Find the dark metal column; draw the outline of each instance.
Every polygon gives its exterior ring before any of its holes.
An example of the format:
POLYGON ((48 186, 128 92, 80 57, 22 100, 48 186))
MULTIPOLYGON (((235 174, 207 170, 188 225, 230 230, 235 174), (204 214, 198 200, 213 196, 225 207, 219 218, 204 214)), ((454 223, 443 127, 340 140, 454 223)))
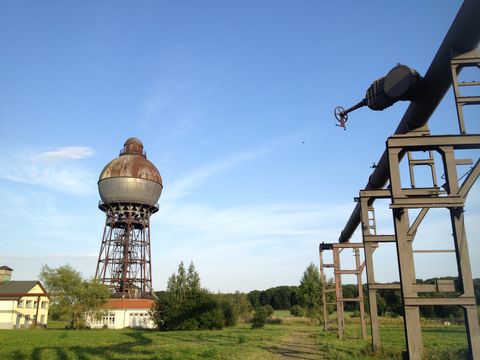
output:
MULTIPOLYGON (((457 166, 472 163, 464 159, 455 159, 455 150, 465 150, 480 149, 480 135, 448 135, 446 136, 395 136, 388 139, 387 144, 390 168, 390 187, 392 198, 392 204, 397 242, 399 266, 405 315, 404 319, 407 341, 407 349, 411 359, 421 359, 423 350, 419 312, 419 307, 424 305, 445 306, 460 306, 464 309, 470 355, 472 359, 480 359, 480 332, 467 244, 464 226, 463 209, 468 192, 480 175, 480 159, 475 164, 461 184, 457 174, 457 166), (456 290, 453 281, 440 280, 435 284, 416 284, 415 269, 413 259, 412 241, 418 226, 429 208, 449 208, 456 256, 460 288, 456 290), (400 174, 400 154, 409 151, 435 151, 441 155, 446 183, 443 191, 435 187, 417 188, 402 188, 400 174), (412 226, 409 225, 408 214, 409 209, 418 209, 422 209, 412 226), (445 297, 418 297, 418 292, 433 293, 445 293, 445 297)), ((417 250, 416 252, 428 253, 437 252, 448 252, 452 250, 417 250)))
POLYGON ((367 205, 373 202, 372 199, 389 199, 391 195, 389 190, 383 189, 381 190, 360 191, 359 202, 361 208, 362 230, 362 234, 365 256, 365 265, 367 277, 367 282, 371 327, 372 345, 373 351, 378 350, 381 344, 379 326, 378 312, 376 295, 378 290, 385 289, 400 289, 400 284, 384 284, 376 282, 375 277, 375 272, 373 258, 374 251, 379 247, 380 243, 393 242, 397 241, 395 235, 387 234, 378 234, 376 228, 374 207, 367 205))

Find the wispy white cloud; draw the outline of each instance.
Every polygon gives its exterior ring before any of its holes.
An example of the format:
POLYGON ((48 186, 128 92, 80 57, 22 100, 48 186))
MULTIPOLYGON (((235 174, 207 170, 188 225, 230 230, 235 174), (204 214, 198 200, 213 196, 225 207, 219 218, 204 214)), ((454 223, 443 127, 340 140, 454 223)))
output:
MULTIPOLYGON (((177 204, 167 204, 160 208, 159 214, 154 221, 160 221, 164 225, 183 231, 190 231, 195 234, 195 238, 204 241, 214 242, 218 240, 232 239, 228 241, 253 239, 266 238, 279 239, 289 237, 315 237, 328 236, 325 228, 337 223, 340 216, 348 209, 348 205, 289 204, 257 205, 218 209, 208 206, 187 204, 183 205, 177 204)), ((332 238, 324 241, 335 241, 332 238)), ((335 227, 333 231, 337 235, 335 227)))
POLYGON ((94 153, 93 149, 89 147, 75 146, 69 146, 56 149, 57 150, 41 152, 32 156, 31 160, 35 162, 39 161, 42 162, 53 162, 67 160, 77 160, 89 157, 93 155, 94 153))
POLYGON ((14 270, 12 276, 12 280, 38 280, 42 265, 47 265, 54 268, 68 264, 72 266, 81 273, 84 278, 90 278, 94 276, 97 257, 97 254, 79 254, 63 253, 61 254, 55 254, 39 256, 16 256, 5 256, 5 254, 0 255, 0 264, 7 264, 14 270))
MULTIPOLYGON (((202 275, 204 285, 214 291, 227 291, 260 289, 283 284, 297 284, 304 269, 311 262, 318 264, 318 243, 335 243, 352 209, 353 203, 314 203, 250 205, 231 207, 216 207, 203 204, 193 204, 174 201, 161 203, 160 210, 152 219, 153 262, 162 265, 155 269, 155 288, 164 288, 168 277, 176 268, 180 260, 193 261, 202 275)), ((414 244, 416 249, 453 249, 448 211, 431 211, 422 224, 414 244)), ((377 280, 382 282, 398 280, 398 269, 396 252, 394 244, 384 244, 374 255, 377 280)), ((445 259, 440 255, 433 254, 417 259, 418 276, 424 278, 457 274, 454 258, 445 259)), ((474 225, 480 221, 476 204, 467 208, 466 221, 473 275, 478 277, 480 273, 479 248, 479 229, 474 225)), ((351 251, 344 251, 342 257, 342 266, 346 269, 354 269, 354 258, 351 251)), ((352 242, 360 242, 360 230, 353 235, 352 242)), ((478 192, 474 191, 471 195, 473 199, 478 198, 478 192)))
POLYGON ((89 245, 95 250, 100 237, 103 223, 103 216, 93 203, 91 209, 83 210, 74 202, 73 208, 70 202, 61 202, 58 197, 47 191, 38 191, 29 189, 21 192, 0 185, 0 196, 3 205, 0 209, 0 217, 3 221, 0 225, 0 230, 6 239, 10 240, 9 253, 41 255, 53 251, 87 249, 89 245))
POLYGON ((187 106, 180 104, 184 99, 191 86, 187 84, 182 84, 167 82, 162 82, 157 85, 153 91, 149 94, 141 105, 141 115, 140 126, 147 129, 156 123, 162 130, 159 136, 163 141, 172 139, 183 135, 190 131, 195 125, 195 117, 198 115, 191 109, 191 105, 187 106))
POLYGON ((338 237, 338 223, 341 216, 350 208, 351 204, 338 205, 322 204, 281 204, 257 205, 220 208, 203 205, 172 203, 161 205, 160 211, 152 219, 153 238, 158 240, 153 243, 155 261, 161 264, 162 271, 156 274, 160 279, 156 281, 156 286, 162 288, 166 283, 167 278, 175 269, 180 260, 188 261, 192 260, 201 272, 204 285, 213 290, 233 291, 237 290, 249 290, 283 284, 295 284, 308 264, 318 259, 318 244, 323 241, 334 242, 338 237))
POLYGON ((65 192, 77 195, 87 195, 95 192, 96 180, 95 174, 77 161, 93 154, 93 150, 87 147, 66 147, 52 151, 40 152, 40 153, 30 150, 26 150, 16 153, 4 150, 0 150, 3 159, 0 165, 0 178, 7 180, 25 184, 37 185, 58 191, 65 192))
POLYGON ((234 154, 210 164, 202 166, 192 171, 188 174, 172 182, 168 187, 168 191, 165 191, 163 201, 166 202, 184 197, 191 193, 195 189, 203 184, 207 180, 212 177, 230 170, 245 163, 262 157, 270 153, 275 150, 275 148, 289 141, 287 138, 282 138, 270 142, 264 145, 245 150, 234 154))

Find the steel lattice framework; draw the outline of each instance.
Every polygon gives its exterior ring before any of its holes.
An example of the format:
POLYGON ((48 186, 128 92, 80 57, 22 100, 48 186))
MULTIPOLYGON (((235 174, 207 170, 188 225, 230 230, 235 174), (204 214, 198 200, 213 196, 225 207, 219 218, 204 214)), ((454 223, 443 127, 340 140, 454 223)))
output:
POLYGON ((144 204, 121 203, 109 204, 100 203, 99 208, 106 213, 106 220, 98 260, 95 277, 110 288, 113 297, 120 298, 152 298, 152 292, 150 233, 150 216, 158 211, 158 207, 144 204))

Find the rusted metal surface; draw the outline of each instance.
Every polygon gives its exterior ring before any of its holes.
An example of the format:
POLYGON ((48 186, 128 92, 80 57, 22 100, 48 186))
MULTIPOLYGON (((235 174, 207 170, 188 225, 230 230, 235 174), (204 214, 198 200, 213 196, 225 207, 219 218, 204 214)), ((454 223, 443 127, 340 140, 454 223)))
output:
POLYGON ((99 191, 101 198, 104 203, 134 203, 154 205, 158 200, 161 194, 163 188, 161 175, 158 170, 146 157, 141 141, 136 138, 129 138, 125 143, 120 155, 105 166, 100 175, 98 183, 99 191))
POLYGON ((130 138, 125 142, 124 147, 121 151, 119 157, 114 159, 105 166, 100 175, 99 180, 100 181, 104 179, 115 177, 130 177, 150 180, 162 185, 162 179, 158 170, 145 156, 143 150, 143 144, 138 139, 130 138))
POLYGON ((150 244, 150 219, 152 207, 143 205, 131 204, 107 204, 103 206, 106 214, 106 222, 98 259, 95 277, 99 279, 109 287, 114 298, 151 298, 153 290, 152 286, 150 244))
MULTIPOLYGON (((459 54, 470 52, 478 46, 480 39, 480 2, 476 0, 465 0, 450 28, 434 58, 422 82, 422 91, 424 95, 422 99, 411 103, 407 109, 394 134, 404 134, 412 130, 420 128, 426 124, 451 85, 451 68, 450 61, 452 57, 452 52, 459 54)), ((389 173, 387 153, 384 151, 364 190, 380 189, 384 187, 389 177, 389 173)), ((348 242, 360 222, 360 205, 357 204, 340 235, 339 242, 348 242)), ((461 68, 456 71, 460 72, 461 68)))
POLYGON ((112 298, 133 299, 151 299, 153 295, 151 265, 150 232, 150 216, 158 211, 156 203, 161 195, 162 187, 162 179, 157 169, 146 157, 141 141, 136 138, 129 138, 125 143, 119 157, 110 162, 102 172, 98 183, 99 191, 102 201, 98 206, 106 215, 106 219, 97 265, 95 277, 108 286, 111 292, 112 298))

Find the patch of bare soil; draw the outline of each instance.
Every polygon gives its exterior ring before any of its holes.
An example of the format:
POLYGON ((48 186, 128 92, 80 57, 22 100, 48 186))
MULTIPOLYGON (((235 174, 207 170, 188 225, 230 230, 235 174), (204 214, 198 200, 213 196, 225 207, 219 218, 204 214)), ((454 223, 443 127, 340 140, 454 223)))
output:
POLYGON ((320 353, 319 347, 315 342, 315 334, 311 332, 294 331, 280 343, 280 345, 270 348, 269 351, 276 355, 275 359, 283 360, 288 359, 315 360, 318 360, 323 358, 320 353))

